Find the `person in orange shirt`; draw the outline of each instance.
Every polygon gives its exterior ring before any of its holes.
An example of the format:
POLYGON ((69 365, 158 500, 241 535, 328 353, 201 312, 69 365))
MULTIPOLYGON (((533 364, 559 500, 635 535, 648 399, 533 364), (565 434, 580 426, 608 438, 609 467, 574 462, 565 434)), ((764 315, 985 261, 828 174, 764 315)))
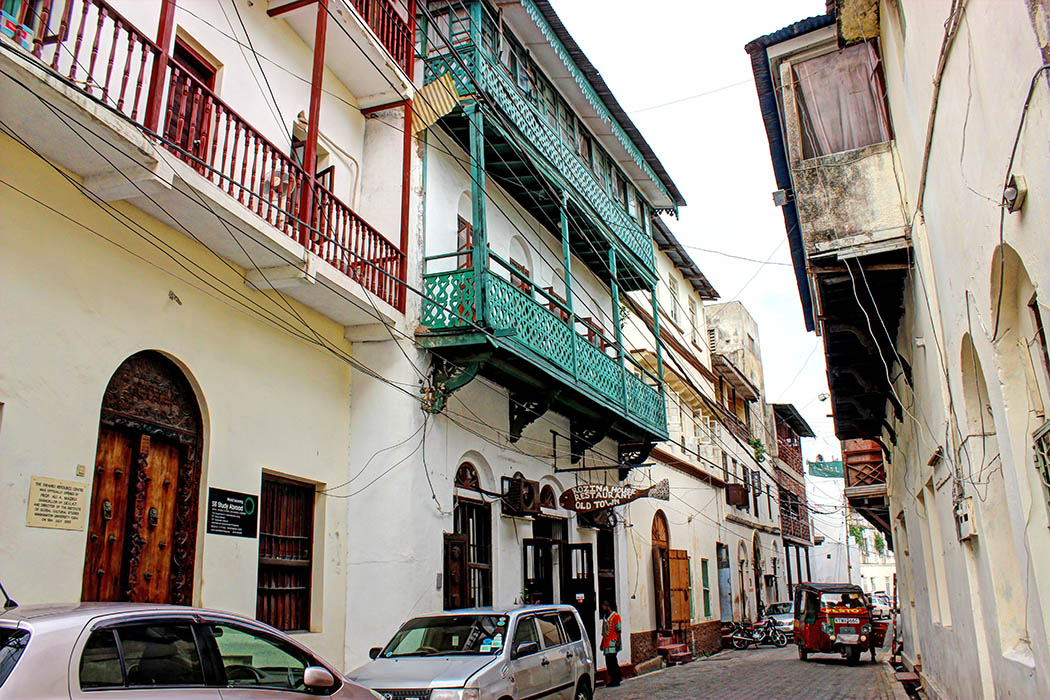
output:
POLYGON ((607 600, 602 602, 600 607, 602 618, 602 636, 600 648, 605 657, 609 682, 607 687, 618 687, 623 680, 617 659, 617 654, 622 648, 622 624, 620 615, 607 600))

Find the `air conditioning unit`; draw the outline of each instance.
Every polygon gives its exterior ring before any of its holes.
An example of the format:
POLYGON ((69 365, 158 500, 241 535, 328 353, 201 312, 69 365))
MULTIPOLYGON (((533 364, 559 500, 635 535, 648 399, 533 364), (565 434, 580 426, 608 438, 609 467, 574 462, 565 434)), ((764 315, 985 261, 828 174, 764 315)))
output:
POLYGON ((748 490, 746 486, 742 484, 734 484, 726 484, 725 491, 726 501, 728 505, 738 507, 744 506, 748 504, 748 490))
POLYGON ((536 515, 540 513, 540 487, 537 481, 528 480, 519 474, 512 477, 502 477, 502 515, 517 516, 536 515))
POLYGON ((977 536, 977 530, 974 516, 973 501, 971 496, 965 496, 955 505, 954 514, 958 538, 960 541, 969 539, 977 536))

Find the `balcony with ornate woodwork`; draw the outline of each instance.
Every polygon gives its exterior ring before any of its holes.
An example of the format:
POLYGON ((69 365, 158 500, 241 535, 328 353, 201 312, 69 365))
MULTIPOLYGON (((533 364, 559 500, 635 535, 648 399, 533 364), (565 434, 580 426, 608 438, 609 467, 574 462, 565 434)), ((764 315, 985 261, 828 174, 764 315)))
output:
POLYGON ((845 481, 845 496, 851 507, 885 535, 888 541, 892 543, 892 531, 889 518, 889 504, 883 450, 879 443, 873 440, 852 439, 842 441, 842 450, 845 481))
POLYGON ((659 376, 634 360, 619 341, 588 319, 578 316, 565 300, 536 284, 514 265, 488 250, 489 264, 478 274, 473 266, 449 270, 454 259, 473 256, 473 249, 466 250, 428 257, 424 280, 424 303, 418 340, 448 361, 438 372, 432 410, 441 410, 448 394, 479 373, 490 377, 510 390, 511 436, 516 440, 525 426, 550 409, 573 420, 573 455, 606 435, 624 443, 650 443, 667 439, 662 382, 659 376))
MULTIPOLYGON (((612 96, 599 94, 577 63, 583 53, 565 49, 566 34, 558 21, 530 0, 503 6, 497 17, 485 1, 454 2, 431 0, 425 5, 429 14, 423 47, 426 58, 424 81, 427 85, 448 75, 461 104, 476 104, 484 122, 484 168, 531 215, 551 230, 558 230, 561 210, 565 209, 571 222, 571 250, 606 281, 609 275, 604 262, 611 248, 620 256, 620 286, 625 289, 648 289, 654 278, 654 251, 648 222, 651 211, 671 210, 684 202, 651 151, 638 145, 621 123, 627 115, 614 115, 606 103, 612 96)), ((459 106, 440 121, 466 151, 470 152, 468 112, 459 106)))
MULTIPOLYGON (((142 30, 106 0, 42 0, 20 3, 29 7, 26 41, 18 44, 0 36, 0 119, 26 148, 77 176, 84 194, 103 206, 124 200, 245 270, 246 286, 277 290, 345 326, 395 321, 404 312, 405 255, 395 232, 389 237, 373 226, 336 194, 331 171, 305 166, 303 137, 312 127, 303 117, 290 128, 291 147, 276 145, 258 125, 218 95, 216 73, 207 56, 173 33, 177 2, 121 6, 137 17, 162 15, 157 39, 142 30)), ((383 5, 383 0, 360 1, 353 6, 383 5)), ((370 32, 380 46, 384 35, 370 32)))

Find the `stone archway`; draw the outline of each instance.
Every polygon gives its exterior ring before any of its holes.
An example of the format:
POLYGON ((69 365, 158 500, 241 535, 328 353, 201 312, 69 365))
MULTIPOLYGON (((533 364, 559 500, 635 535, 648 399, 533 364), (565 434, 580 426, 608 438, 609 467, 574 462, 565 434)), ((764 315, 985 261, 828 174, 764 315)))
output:
POLYGON ((156 351, 142 351, 126 359, 112 375, 102 401, 81 595, 83 601, 123 601, 192 605, 202 450, 202 421, 200 405, 186 375, 173 361, 156 351))

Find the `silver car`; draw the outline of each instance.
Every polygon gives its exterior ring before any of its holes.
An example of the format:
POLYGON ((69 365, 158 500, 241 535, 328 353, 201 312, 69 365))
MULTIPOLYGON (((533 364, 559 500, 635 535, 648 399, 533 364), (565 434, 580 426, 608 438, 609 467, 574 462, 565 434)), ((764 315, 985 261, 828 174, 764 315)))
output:
POLYGON ((405 623, 385 647, 372 649, 370 655, 374 660, 347 675, 354 680, 375 690, 387 700, 516 700, 539 697, 561 700, 591 700, 594 686, 594 663, 590 642, 577 611, 571 605, 527 606, 501 610, 487 608, 441 612, 412 619, 405 623))
POLYGON ((113 700, 167 700, 190 698, 198 700, 276 700, 321 695, 337 700, 376 700, 376 694, 344 678, 335 668, 286 635, 266 625, 236 615, 178 606, 106 603, 14 607, 0 611, 0 700, 75 700, 87 698, 113 700))

